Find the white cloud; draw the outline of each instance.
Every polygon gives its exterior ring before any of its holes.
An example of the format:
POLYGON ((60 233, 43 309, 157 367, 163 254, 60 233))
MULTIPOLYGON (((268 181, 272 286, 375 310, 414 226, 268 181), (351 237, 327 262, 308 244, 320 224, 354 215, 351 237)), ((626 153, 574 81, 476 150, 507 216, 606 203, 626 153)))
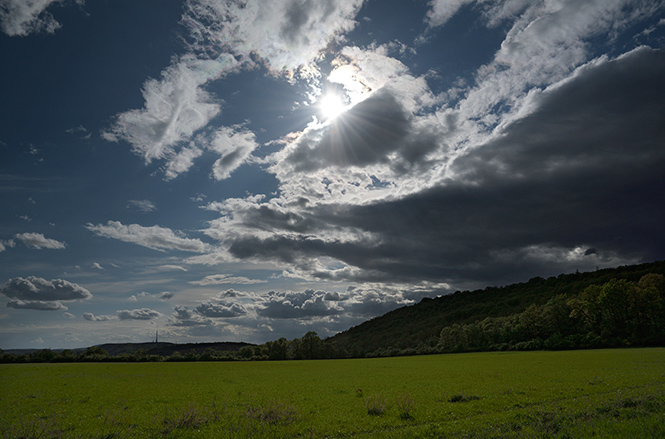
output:
POLYGON ((50 33, 54 33, 61 26, 46 9, 53 4, 61 3, 63 0, 3 0, 0 4, 0 29, 9 36, 26 36, 32 33, 43 31, 50 33))
POLYGON ((193 284, 205 286, 209 285, 230 284, 251 284, 264 283, 268 282, 264 280, 250 279, 246 277, 238 276, 234 276, 227 274, 217 274, 215 275, 210 275, 205 277, 199 281, 192 281, 189 283, 193 284))
POLYGON ((85 313, 82 315, 83 319, 90 321, 106 321, 113 320, 117 319, 117 316, 107 315, 95 315, 92 313, 85 313))
POLYGON ((434 27, 445 24, 449 19, 457 13, 459 9, 465 5, 475 2, 477 0, 431 0, 429 4, 431 8, 427 14, 427 21, 429 26, 434 27))
POLYGON ((157 210, 156 205, 152 201, 148 200, 130 200, 127 207, 135 209, 143 213, 147 213, 152 212, 157 210))
POLYGON ((277 0, 268 2, 256 1, 240 1, 236 0, 221 2, 213 0, 191 0, 186 3, 185 12, 186 22, 200 50, 211 44, 238 54, 247 54, 254 53, 264 59, 270 68, 278 72, 285 71, 292 72, 302 66, 310 64, 335 37, 353 29, 356 24, 354 18, 363 2, 359 0, 277 0))
POLYGON ((166 166, 165 175, 166 180, 170 180, 177 177, 180 174, 188 171, 193 164, 195 159, 202 155, 203 151, 199 148, 195 146, 191 146, 186 148, 182 148, 176 155, 170 158, 166 166))
POLYGON ((186 272, 189 270, 181 266, 175 265, 163 265, 156 268, 161 271, 181 271, 186 272))
POLYGON ((136 244, 159 251, 172 250, 176 250, 192 252, 204 252, 208 250, 208 245, 197 239, 192 239, 183 237, 169 229, 158 226, 146 227, 135 224, 124 225, 116 221, 108 221, 106 225, 100 224, 96 225, 90 224, 84 226, 89 230, 100 236, 119 240, 136 244))
POLYGON ((99 263, 95 262, 92 264, 92 268, 99 270, 104 270, 104 269, 99 263))
POLYGON ((220 154, 220 158, 213 164, 213 175, 215 179, 219 181, 229 178, 232 172, 246 161, 248 156, 256 149, 257 145, 254 134, 240 126, 234 126, 232 127, 224 127, 217 131, 209 145, 208 148, 220 154))
MULTIPOLYGON (((208 124, 211 119, 219 113, 220 107, 204 89, 200 88, 210 80, 218 77, 224 72, 238 65, 234 57, 226 53, 214 60, 201 60, 191 55, 186 55, 176 60, 163 72, 161 80, 151 79, 144 84, 143 93, 145 104, 144 109, 127 111, 118 115, 112 127, 101 134, 105 139, 111 141, 125 140, 132 145, 135 153, 144 157, 147 164, 155 159, 170 158, 182 163, 183 157, 177 157, 176 148, 179 143, 189 140, 196 131, 208 124)), ((173 172, 183 165, 173 164, 173 172)))
POLYGON ((15 246, 15 241, 11 239, 7 240, 0 240, 0 252, 2 252, 6 250, 7 248, 11 248, 15 246))
POLYGON ((34 249, 63 249, 67 246, 64 242, 60 242, 56 240, 47 238, 41 233, 23 233, 18 235, 17 233, 16 238, 23 242, 27 246, 34 249))

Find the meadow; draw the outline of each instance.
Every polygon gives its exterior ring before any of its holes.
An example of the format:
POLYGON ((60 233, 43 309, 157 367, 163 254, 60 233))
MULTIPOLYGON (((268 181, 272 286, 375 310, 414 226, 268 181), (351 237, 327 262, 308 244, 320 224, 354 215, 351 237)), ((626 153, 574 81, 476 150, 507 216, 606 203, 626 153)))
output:
POLYGON ((578 438, 582 437, 665 438, 665 349, 659 348, 545 352, 497 352, 366 359, 250 362, 10 364, 0 365, 0 433, 3 438, 122 438, 145 437, 189 438, 358 438, 381 437, 400 438, 578 438))

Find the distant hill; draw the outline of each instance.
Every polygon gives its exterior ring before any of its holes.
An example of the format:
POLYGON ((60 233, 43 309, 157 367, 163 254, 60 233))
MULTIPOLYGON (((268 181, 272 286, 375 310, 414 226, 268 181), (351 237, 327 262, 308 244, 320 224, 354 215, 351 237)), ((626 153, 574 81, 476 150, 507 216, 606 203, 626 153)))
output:
MULTIPOLYGON (((110 343, 93 346, 89 348, 84 348, 70 349, 75 353, 80 354, 91 348, 100 348, 113 357, 124 355, 133 355, 140 351, 143 354, 148 356, 157 355, 168 357, 176 353, 176 352, 183 356, 190 354, 200 355, 209 349, 218 352, 236 352, 245 346, 254 346, 250 344, 242 342, 222 342, 192 343, 180 344, 165 342, 147 342, 143 343, 110 343)), ((5 349, 2 353, 14 355, 28 355, 40 352, 43 349, 5 349)), ((52 353, 61 354, 66 349, 52 349, 52 353)))
POLYGON ((180 344, 164 342, 148 342, 144 343, 109 343, 96 346, 106 351, 110 356, 129 355, 133 355, 140 351, 146 355, 160 355, 165 357, 173 355, 177 352, 181 355, 185 356, 192 353, 199 355, 210 349, 219 352, 234 352, 238 351, 243 347, 251 344, 240 342, 224 342, 192 343, 180 344))
POLYGON ((481 321, 488 317, 503 317, 521 313, 532 304, 542 305, 555 296, 561 294, 578 294, 588 286, 594 284, 603 284, 613 279, 623 279, 636 282, 644 275, 650 273, 665 274, 665 261, 600 270, 592 272, 565 274, 549 278, 535 277, 526 282, 500 287, 489 287, 479 290, 458 292, 432 299, 427 297, 417 304, 400 308, 339 333, 327 340, 353 356, 360 356, 380 350, 417 348, 437 345, 442 328, 455 324, 467 324, 481 321))

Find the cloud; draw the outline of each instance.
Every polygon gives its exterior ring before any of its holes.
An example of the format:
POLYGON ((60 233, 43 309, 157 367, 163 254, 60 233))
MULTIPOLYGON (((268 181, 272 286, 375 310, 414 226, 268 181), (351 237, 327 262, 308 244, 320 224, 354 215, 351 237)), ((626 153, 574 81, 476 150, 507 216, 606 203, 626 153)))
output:
POLYGON ((176 327, 192 328, 193 327, 216 327, 215 323, 210 319, 204 317, 184 306, 175 306, 173 308, 174 312, 169 319, 169 324, 176 327))
POLYGON ((158 295, 161 300, 169 300, 174 297, 174 294, 170 292, 166 291, 164 291, 158 295))
POLYGON ((8 280, 0 291, 5 296, 22 300, 40 300, 47 301, 64 300, 66 301, 88 299, 93 295, 86 289, 76 284, 60 279, 54 279, 50 281, 33 276, 28 276, 26 279, 19 277, 8 280))
POLYGON ((147 308, 140 308, 142 309, 126 310, 119 310, 115 312, 119 320, 151 320, 160 317, 161 313, 151 309, 147 308))
POLYGON ((2 252, 6 250, 7 248, 11 248, 15 246, 15 241, 11 239, 7 240, 0 240, 0 252, 2 252))
POLYGON ((143 292, 130 296, 129 301, 135 302, 139 300, 139 298, 163 300, 169 300, 174 297, 173 293, 166 291, 159 293, 153 294, 143 291, 143 292))
POLYGON ((430 27, 434 27, 442 25, 448 21, 453 16, 457 13, 459 9, 468 4, 474 3, 476 0, 431 0, 429 4, 431 8, 427 14, 427 22, 430 27))
POLYGON ((99 263, 95 262, 92 264, 92 268, 99 270, 104 270, 104 269, 99 263))
POLYGON ((108 221, 106 225, 101 224, 95 225, 89 223, 85 227, 97 235, 102 237, 111 238, 140 245, 152 249, 160 251, 171 250, 175 250, 191 252, 204 252, 208 249, 208 245, 197 239, 192 239, 183 237, 169 229, 158 226, 146 227, 135 224, 128 225, 124 225, 116 221, 108 221))
POLYGON ((267 296, 263 298, 263 301, 256 306, 256 311, 258 315, 271 318, 283 319, 300 318, 306 318, 326 316, 338 314, 341 310, 336 302, 332 302, 325 299, 326 293, 322 291, 307 290, 302 292, 269 292, 267 296))
POLYGON ((203 154, 203 150, 191 144, 189 147, 183 148, 175 155, 170 158, 166 166, 165 175, 166 180, 170 180, 175 178, 182 173, 186 172, 193 166, 194 160, 203 154))
POLYGON ((29 1, 21 0, 4 0, 0 6, 0 27, 4 33, 10 36, 26 36, 30 34, 43 31, 49 33, 53 33, 61 27, 61 26, 46 9, 53 4, 57 4, 62 2, 62 0, 33 0, 29 1))
POLYGON ((185 268, 181 266, 175 265, 163 265, 158 267, 158 270, 163 271, 181 271, 186 272, 189 271, 185 268))
POLYGON ((264 280, 250 279, 246 277, 238 276, 234 276, 227 274, 219 274, 215 275, 209 275, 205 277, 199 281, 192 281, 188 283, 205 286, 224 284, 251 284, 264 283, 268 282, 264 280))
POLYGON ((22 309, 38 310, 45 311, 54 311, 67 310, 68 308, 61 303, 56 301, 41 301, 33 300, 29 301, 17 300, 10 300, 7 304, 7 308, 22 309))
POLYGON ((66 246, 66 244, 53 239, 45 238, 43 234, 39 233, 22 233, 15 236, 18 240, 22 241, 24 244, 30 248, 37 249, 64 249, 66 246))
POLYGON ((157 209, 154 203, 148 200, 130 200, 127 207, 134 209, 142 213, 147 213, 152 212, 157 210, 157 209))
MULTIPOLYGON (((449 282, 457 285, 472 282, 508 283, 521 280, 535 272, 552 274, 664 258, 665 248, 652 237, 664 235, 665 213, 657 188, 663 187, 665 126, 660 115, 665 114, 662 79, 665 74, 665 52, 642 47, 611 61, 603 57, 579 67, 572 74, 542 91, 531 92, 522 104, 524 109, 505 120, 481 142, 460 150, 450 156, 438 179, 382 195, 380 188, 375 197, 349 196, 334 187, 342 177, 329 172, 314 177, 327 183, 286 192, 292 181, 301 183, 305 168, 282 182, 283 197, 266 202, 260 199, 229 200, 218 206, 223 218, 211 223, 209 235, 225 243, 230 255, 241 260, 272 261, 290 266, 295 275, 320 279, 373 282, 449 282), (585 254, 588 248, 595 248, 597 252, 585 254)), ((295 307, 278 301, 266 305, 265 313, 296 315, 295 307)), ((316 158, 306 155, 294 163, 317 167, 316 158)))
POLYGON ((220 154, 221 158, 216 161, 213 166, 213 175, 215 179, 219 181, 229 178, 232 172, 246 161, 251 152, 258 146, 253 133, 239 126, 223 127, 216 132, 208 148, 220 154))
POLYGON ((118 316, 106 315, 97 315, 97 316, 92 313, 85 313, 82 315, 83 319, 90 321, 103 321, 116 320, 118 316))
POLYGON ((161 80, 151 79, 144 84, 143 91, 145 107, 139 110, 131 110, 117 115, 112 127, 101 134, 105 139, 111 141, 124 140, 131 144, 135 153, 145 158, 146 164, 156 159, 168 158, 173 159, 181 165, 171 165, 171 173, 183 168, 183 156, 178 157, 176 147, 179 143, 189 140, 196 131, 208 124, 211 119, 219 113, 220 107, 201 86, 210 80, 233 68, 238 64, 234 57, 224 53, 219 58, 212 60, 198 59, 192 55, 186 55, 174 61, 170 67, 163 71, 161 80))
POLYGON ((363 2, 359 0, 325 0, 321 1, 301 0, 280 0, 268 2, 247 2, 234 0, 223 2, 212 0, 189 0, 185 6, 184 22, 189 28, 194 41, 194 50, 205 50, 210 46, 223 48, 235 54, 244 56, 247 61, 251 59, 250 54, 258 55, 275 71, 293 71, 314 61, 321 51, 326 48, 335 37, 353 29, 356 24, 354 18, 363 2))
POLYGON ((67 307, 63 305, 60 301, 69 301, 89 299, 93 296, 88 290, 76 284, 60 279, 54 279, 50 281, 29 275, 26 279, 20 277, 9 279, 0 290, 0 293, 12 299, 7 305, 8 308, 42 310, 67 310, 67 307))
POLYGON ((364 167, 380 164, 385 165, 400 173, 411 165, 419 162, 440 145, 435 132, 429 132, 425 129, 416 129, 412 118, 389 89, 382 89, 334 119, 331 123, 308 128, 297 140, 275 156, 276 164, 273 169, 280 174, 286 171, 290 173, 313 172, 330 167, 364 167))
POLYGON ((245 315, 248 311, 241 305, 236 303, 228 304, 221 302, 206 302, 196 307, 196 312, 201 316, 210 318, 235 317, 245 315))

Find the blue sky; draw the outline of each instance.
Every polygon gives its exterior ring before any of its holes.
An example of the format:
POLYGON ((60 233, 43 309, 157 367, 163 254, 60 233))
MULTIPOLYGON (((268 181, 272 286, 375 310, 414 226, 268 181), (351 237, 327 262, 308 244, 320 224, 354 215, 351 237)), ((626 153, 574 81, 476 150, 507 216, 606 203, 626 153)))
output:
POLYGON ((564 273, 665 259, 665 210, 665 2, 640 0, 401 0, 276 0, 271 2, 198 0, 0 0, 0 84, 0 197, 0 348, 82 347, 100 343, 149 341, 159 327, 160 339, 175 342, 244 341, 257 343, 317 331, 322 338, 426 297, 564 273))

